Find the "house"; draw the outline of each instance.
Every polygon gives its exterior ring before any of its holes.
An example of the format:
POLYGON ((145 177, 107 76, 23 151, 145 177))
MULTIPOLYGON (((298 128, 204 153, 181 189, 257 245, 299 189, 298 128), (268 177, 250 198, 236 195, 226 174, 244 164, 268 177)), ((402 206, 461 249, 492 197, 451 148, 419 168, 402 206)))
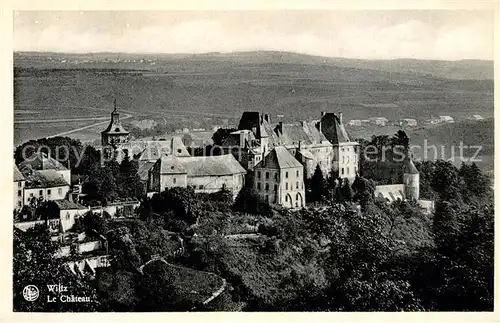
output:
POLYGON ((46 201, 62 200, 66 198, 70 190, 70 186, 69 184, 60 173, 54 170, 48 170, 44 171, 35 171, 23 173, 26 180, 24 191, 24 205, 36 205, 37 202, 46 201))
POLYGON ((417 124, 418 124, 416 119, 406 118, 404 118, 400 120, 400 126, 404 126, 413 127, 417 126, 417 124))
POLYGON ((469 120, 484 120, 484 118, 480 115, 476 115, 478 114, 474 115, 473 115, 467 118, 469 120))
POLYGON ((351 119, 348 123, 349 126, 361 126, 362 124, 362 120, 356 119, 352 120, 351 119))
POLYGON ((13 166, 13 190, 14 188, 13 197, 13 202, 14 210, 17 212, 21 210, 23 208, 24 204, 24 189, 26 180, 22 173, 19 170, 15 164, 13 166))
POLYGON ((287 208, 300 208, 305 206, 304 171, 303 165, 283 146, 279 146, 274 148, 271 152, 264 157, 262 161, 257 164, 254 169, 255 174, 253 186, 254 192, 263 200, 272 205, 280 205, 287 208))
POLYGON ((214 193, 221 190, 223 187, 233 192, 234 198, 244 185, 246 171, 231 154, 216 156, 191 156, 187 157, 167 156, 162 156, 149 171, 148 186, 148 191, 153 192, 160 192, 166 190, 164 188, 192 186, 197 193, 214 193))
POLYGON ((68 185, 71 183, 71 171, 57 160, 43 152, 39 152, 26 159, 18 165, 18 168, 25 177, 33 172, 44 173, 46 172, 51 173, 56 173, 62 176, 65 181, 68 185))
POLYGON ((54 202, 58 209, 61 226, 61 232, 65 232, 73 228, 75 221, 78 217, 82 216, 89 211, 89 208, 83 206, 77 203, 67 200, 56 200, 54 202))
POLYGON ((105 130, 101 132, 101 143, 102 147, 110 146, 116 148, 120 144, 129 140, 129 132, 125 130, 120 121, 120 115, 117 110, 116 105, 116 99, 114 109, 111 114, 111 118, 110 122, 108 126, 105 130))
POLYGON ((318 124, 319 130, 333 146, 332 157, 331 155, 332 165, 332 171, 338 173, 338 177, 349 180, 348 181, 352 184, 359 169, 359 143, 350 140, 349 136, 343 124, 342 113, 337 114, 333 113, 328 113, 322 112, 322 117, 318 124))
POLYGON ((450 116, 439 116, 439 119, 441 123, 454 123, 454 119, 450 116))
POLYGON ((388 124, 388 119, 384 117, 370 117, 369 119, 371 123, 372 123, 379 126, 386 126, 387 122, 388 124))

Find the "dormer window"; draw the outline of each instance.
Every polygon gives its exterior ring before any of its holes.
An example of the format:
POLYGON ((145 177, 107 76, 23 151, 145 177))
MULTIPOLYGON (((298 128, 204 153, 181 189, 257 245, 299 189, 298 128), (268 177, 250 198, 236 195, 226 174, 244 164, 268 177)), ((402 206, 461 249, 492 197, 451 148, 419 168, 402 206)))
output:
POLYGON ((115 128, 115 132, 119 132, 119 128, 115 128))

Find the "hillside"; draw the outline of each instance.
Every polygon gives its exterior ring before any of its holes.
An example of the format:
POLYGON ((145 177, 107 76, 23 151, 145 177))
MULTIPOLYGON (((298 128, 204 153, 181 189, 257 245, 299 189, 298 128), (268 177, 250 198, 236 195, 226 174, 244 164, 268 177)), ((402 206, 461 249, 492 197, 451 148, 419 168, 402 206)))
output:
MULTIPOLYGON (((463 121, 455 123, 439 125, 431 128, 422 128, 408 133, 412 145, 419 145, 422 149, 418 149, 420 152, 419 157, 424 157, 422 152, 425 145, 425 140, 427 140, 427 148, 432 145, 437 147, 438 155, 443 155, 447 160, 454 157, 456 166, 459 166, 462 161, 460 158, 460 143, 471 148, 464 148, 463 156, 466 162, 471 160, 479 147, 481 147, 475 159, 481 159, 475 163, 482 167, 488 171, 493 171, 494 161, 494 119, 490 118, 482 121, 463 121)), ((434 154, 432 149, 428 149, 428 158, 434 158, 434 154)))
MULTIPOLYGON (((479 114, 485 117, 493 117, 493 80, 456 80, 417 73, 409 73, 370 69, 375 61, 365 61, 363 68, 346 66, 358 60, 338 60, 298 54, 274 52, 251 52, 247 53, 190 55, 149 55, 104 53, 94 54, 15 53, 14 105, 15 143, 89 125, 89 123, 60 122, 46 121, 43 128, 19 121, 37 120, 83 116, 87 117, 108 115, 115 97, 121 111, 163 122, 172 122, 191 128, 199 128, 201 118, 226 118, 234 125, 243 111, 267 111, 275 121, 276 115, 284 115, 286 121, 317 119, 322 111, 343 111, 345 119, 363 119, 373 116, 384 116, 391 120, 408 117, 426 120, 432 115, 450 115, 457 119, 465 118, 472 114, 479 114)), ((92 141, 102 128, 88 128, 81 136, 92 141)), ((469 68, 463 68, 463 73, 473 75, 469 68)), ((418 61, 427 66, 426 61, 418 61)))

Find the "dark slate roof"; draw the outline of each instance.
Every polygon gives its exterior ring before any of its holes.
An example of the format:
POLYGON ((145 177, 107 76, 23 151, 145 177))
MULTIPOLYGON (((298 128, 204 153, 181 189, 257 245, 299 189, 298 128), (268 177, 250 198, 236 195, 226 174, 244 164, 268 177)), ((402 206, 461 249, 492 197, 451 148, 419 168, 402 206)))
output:
POLYGON ((269 168, 278 169, 291 168, 302 167, 302 165, 285 147, 281 146, 277 146, 265 156, 263 160, 254 167, 261 168, 269 168))
POLYGON ((154 166, 155 162, 153 161, 144 161, 140 160, 138 163, 138 174, 141 180, 143 181, 147 181, 148 179, 148 173, 150 169, 154 166))
POLYGON ((107 128, 103 131, 101 133, 120 135, 127 135, 130 133, 124 129, 119 120, 115 120, 115 118, 118 119, 119 115, 115 108, 113 112, 111 114, 111 120, 107 128))
POLYGON ((13 181, 17 182, 20 181, 24 181, 25 179, 23 175, 19 170, 17 166, 14 163, 13 176, 13 181))
POLYGON ((313 123, 303 121, 302 123, 284 124, 284 123, 276 125, 274 132, 278 138, 279 143, 283 145, 296 145, 300 142, 305 145, 322 144, 320 143, 329 142, 326 138, 313 123))
POLYGON ((240 145, 240 137, 242 133, 246 133, 246 147, 254 147, 256 144, 256 140, 255 136, 252 131, 248 130, 236 130, 238 131, 231 132, 227 138, 226 138, 222 144, 222 146, 227 147, 239 147, 240 145))
POLYGON ((413 162, 411 158, 407 157, 405 160, 405 162, 403 168, 403 172, 407 174, 419 174, 419 173, 413 162))
POLYGON ((83 209, 87 209, 86 207, 77 203, 67 200, 54 200, 56 201, 52 201, 59 207, 60 210, 66 210, 83 209))
POLYGON ((168 156, 160 158, 161 165, 160 172, 163 174, 185 173, 189 176, 218 176, 236 174, 246 173, 245 169, 237 161, 232 154, 225 154, 227 155, 213 156, 204 156, 182 157, 168 156))
POLYGON ((243 112, 243 113, 239 123, 238 130, 250 130, 253 131, 254 127, 256 131, 255 135, 257 139, 264 137, 268 137, 269 135, 268 129, 263 124, 268 122, 263 119, 263 114, 256 112, 247 112, 243 112))
POLYGON ((59 187, 66 186, 70 185, 66 182, 61 174, 54 170, 50 170, 41 172, 35 171, 30 175, 26 177, 27 182, 26 184, 26 188, 44 188, 59 187))
POLYGON ((321 127, 321 131, 330 142, 335 145, 344 142, 350 142, 350 140, 347 132, 339 117, 333 113, 327 113, 320 119, 321 127))
POLYGON ((131 141, 121 144, 116 150, 121 151, 128 150, 128 155, 143 161, 156 161, 162 156, 166 155, 185 156, 191 156, 183 143, 181 137, 175 136, 169 140, 165 140, 143 141, 144 140, 131 141))
POLYGON ((29 173, 33 171, 44 170, 67 170, 67 168, 60 163, 60 162, 49 156, 45 153, 40 153, 20 163, 18 168, 26 177, 29 173))

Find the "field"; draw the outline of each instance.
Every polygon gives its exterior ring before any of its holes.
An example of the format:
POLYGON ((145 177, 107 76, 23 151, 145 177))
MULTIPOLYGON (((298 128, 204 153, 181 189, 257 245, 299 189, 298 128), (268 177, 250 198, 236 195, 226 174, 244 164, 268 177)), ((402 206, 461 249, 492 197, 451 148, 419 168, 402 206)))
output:
MULTIPOLYGON (((281 113, 286 121, 317 119, 322 111, 343 112, 345 120, 384 116, 391 120, 407 117, 425 120, 432 116, 449 115, 457 119, 464 119, 472 114, 479 114, 485 117, 493 117, 493 81, 487 71, 493 71, 492 62, 447 62, 403 60, 395 62, 328 59, 289 53, 270 53, 256 52, 230 55, 170 55, 144 56, 144 62, 140 64, 137 57, 120 56, 119 60, 112 54, 93 55, 91 60, 84 55, 71 57, 67 54, 50 54, 30 53, 15 53, 14 101, 15 145, 30 139, 47 136, 98 123, 112 111, 114 97, 120 110, 136 119, 144 118, 183 125, 189 128, 199 127, 203 120, 209 118, 215 123, 222 118, 228 119, 230 124, 235 124, 243 111, 252 110, 269 112, 273 121, 281 113), (88 119, 84 121, 54 122, 49 120, 67 118, 88 119), (47 121, 32 124, 17 123, 34 119, 47 121), (471 75, 475 75, 481 79, 471 79, 471 75), (437 70, 434 76, 427 72, 437 70)), ((99 125, 71 135, 89 141, 96 140, 105 125, 99 125)))

